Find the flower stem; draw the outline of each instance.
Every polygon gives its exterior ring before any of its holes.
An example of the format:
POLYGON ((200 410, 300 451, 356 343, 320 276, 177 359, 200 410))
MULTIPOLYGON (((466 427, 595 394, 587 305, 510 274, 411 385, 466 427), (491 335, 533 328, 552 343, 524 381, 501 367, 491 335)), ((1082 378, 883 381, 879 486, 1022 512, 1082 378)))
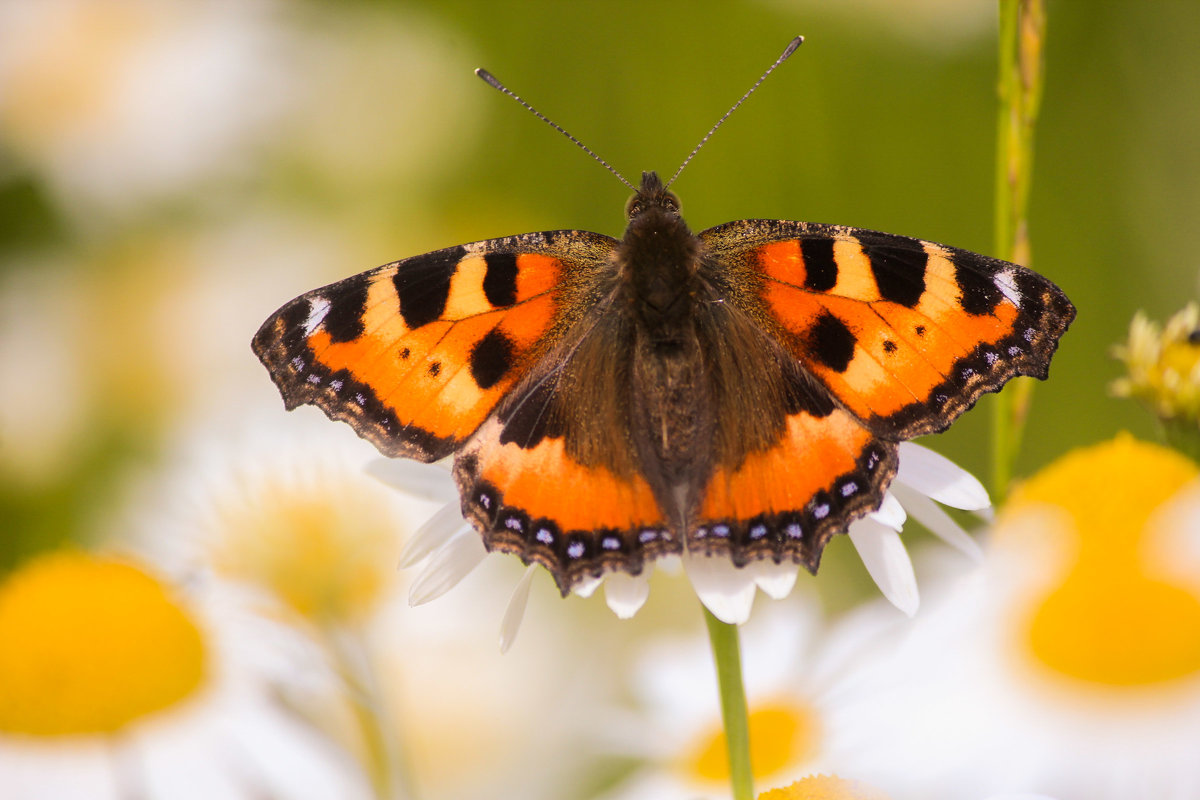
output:
POLYGON ((376 678, 360 631, 342 630, 325 630, 325 638, 348 693, 348 698, 361 735, 364 752, 364 768, 370 780, 377 800, 415 800, 417 796, 411 769, 404 759, 405 750, 402 746, 398 732, 392 727, 388 716, 381 706, 382 702, 376 678))
POLYGON ((750 758, 749 722, 741 669, 738 626, 719 621, 706 607, 704 611, 717 674, 722 714, 730 771, 730 777, 734 800, 754 800, 753 779, 750 758))
MULTIPOLYGON (((1044 50, 1046 23, 1044 0, 999 0, 999 65, 998 94, 999 104, 996 173, 995 222, 995 251, 998 258, 1028 265, 1030 258, 1027 211, 1032 174, 1034 132, 1044 84, 1044 50)), ((992 502, 1001 502, 1007 493, 1031 401, 1032 385, 1030 379, 1017 379, 993 403, 992 502)))

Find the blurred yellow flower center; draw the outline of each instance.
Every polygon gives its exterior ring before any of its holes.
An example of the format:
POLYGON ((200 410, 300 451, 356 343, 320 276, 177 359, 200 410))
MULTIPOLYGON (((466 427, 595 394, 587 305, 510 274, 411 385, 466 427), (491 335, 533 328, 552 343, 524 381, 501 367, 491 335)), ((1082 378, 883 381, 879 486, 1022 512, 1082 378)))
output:
POLYGON ((1013 495, 1012 509, 1027 504, 1050 504, 1068 511, 1074 523, 1075 559, 1064 576, 1038 605, 1028 625, 1028 643, 1036 659, 1060 674, 1090 683, 1117 686, 1144 686, 1200 674, 1200 582, 1184 583, 1147 557, 1148 542, 1165 532, 1152 522, 1154 513, 1200 474, 1192 462, 1173 451, 1122 435, 1113 441, 1069 454, 1034 477, 1013 495))
POLYGON ((196 692, 205 676, 206 648, 200 630, 186 612, 169 597, 164 585, 131 564, 67 551, 35 559, 10 575, 0 586, 0 731, 41 736, 110 733, 145 715, 176 705, 196 692))
MULTIPOLYGON (((819 739, 819 722, 816 710, 806 705, 791 700, 758 705, 749 712, 749 729, 751 768, 755 777, 766 777, 777 773, 786 767, 803 763, 816 755, 819 739)), ((684 762, 687 772, 704 780, 726 782, 730 777, 729 772, 726 740, 723 728, 718 728, 698 739, 692 753, 684 762)))
POLYGON ((854 781, 848 781, 831 775, 817 775, 804 778, 786 787, 772 789, 759 795, 758 800, 887 800, 886 795, 872 788, 854 781))
POLYGON ((318 623, 354 622, 375 607, 394 572, 399 545, 395 522, 371 495, 335 481, 330 485, 308 492, 292 487, 268 484, 253 494, 248 505, 224 509, 216 561, 221 570, 229 576, 266 587, 295 612, 318 623))

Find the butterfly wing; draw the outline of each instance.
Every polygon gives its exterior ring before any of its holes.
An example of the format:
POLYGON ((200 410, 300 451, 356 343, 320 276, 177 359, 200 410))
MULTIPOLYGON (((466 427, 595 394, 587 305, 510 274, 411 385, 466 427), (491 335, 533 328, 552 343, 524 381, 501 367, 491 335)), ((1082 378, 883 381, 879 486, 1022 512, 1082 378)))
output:
POLYGON ((758 300, 792 355, 834 393, 839 403, 877 434, 895 440, 942 431, 985 393, 996 391, 1016 374, 1045 378, 1059 339, 1075 316, 1075 309, 1054 283, 1024 267, 956 248, 907 237, 845 227, 769 220, 742 220, 705 231, 701 237, 719 259, 757 276, 758 300))
POLYGON ((386 455, 433 461, 453 453, 478 429, 554 338, 556 327, 567 325, 566 310, 576 304, 573 294, 587 275, 603 267, 615 243, 610 237, 582 231, 554 231, 495 239, 441 250, 388 264, 302 295, 276 311, 256 333, 251 346, 270 373, 289 409, 307 403, 320 407, 330 418, 345 421, 386 455))
POLYGON ((984 393, 998 390, 1016 374, 1046 378, 1050 358, 1076 310, 1052 282, 1021 266, 922 240, 846 227, 768 220, 742 220, 704 231, 699 238, 731 289, 726 296, 739 311, 754 318, 808 376, 826 390, 831 405, 790 411, 783 436, 737 463, 721 463, 705 490, 697 528, 690 534, 689 549, 730 554, 737 564, 758 558, 794 559, 815 570, 825 542, 855 519, 878 507, 896 468, 897 442, 946 428, 984 393))

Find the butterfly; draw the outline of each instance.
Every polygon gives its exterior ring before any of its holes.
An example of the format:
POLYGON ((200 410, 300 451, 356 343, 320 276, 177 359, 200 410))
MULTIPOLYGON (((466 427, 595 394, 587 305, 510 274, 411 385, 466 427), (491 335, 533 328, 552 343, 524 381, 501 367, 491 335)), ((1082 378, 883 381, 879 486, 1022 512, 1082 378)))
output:
POLYGON ((1049 361, 1076 311, 1058 286, 1022 266, 929 241, 844 226, 766 219, 737 220, 693 234, 680 214, 680 202, 655 172, 645 172, 626 208, 627 226, 621 239, 578 229, 537 232, 464 244, 396 261, 306 293, 282 306, 263 323, 251 344, 290 408, 309 403, 350 426, 387 456, 430 462, 452 456, 463 511, 491 549, 546 567, 562 593, 614 570, 637 575, 656 558, 682 552, 730 559, 738 567, 760 559, 801 564, 815 573, 827 542, 856 519, 878 509, 897 468, 898 442, 943 430, 978 400, 1019 374, 1047 378, 1049 361))

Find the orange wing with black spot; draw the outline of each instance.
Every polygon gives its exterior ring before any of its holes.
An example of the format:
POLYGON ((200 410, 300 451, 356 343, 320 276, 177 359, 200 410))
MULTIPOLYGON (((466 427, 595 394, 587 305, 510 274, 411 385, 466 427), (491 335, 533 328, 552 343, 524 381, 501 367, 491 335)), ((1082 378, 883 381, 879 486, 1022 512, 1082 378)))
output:
POLYGON ((878 436, 897 441, 943 430, 987 392, 995 392, 1017 374, 1045 378, 1058 341, 1075 316, 1075 309, 1056 285, 1024 267, 956 248, 907 237, 847 227, 768 220, 742 220, 713 228, 699 235, 718 260, 753 277, 755 314, 764 312, 775 333, 804 368, 828 388, 839 404, 878 436))
POLYGON ((564 298, 606 263, 616 240, 583 231, 556 231, 501 238, 450 248, 392 263, 307 293, 284 305, 263 324, 252 341, 253 350, 268 369, 289 409, 307 403, 320 406, 330 418, 345 421, 387 455, 432 461, 453 453, 481 426, 505 395, 554 342, 568 304, 564 298))

